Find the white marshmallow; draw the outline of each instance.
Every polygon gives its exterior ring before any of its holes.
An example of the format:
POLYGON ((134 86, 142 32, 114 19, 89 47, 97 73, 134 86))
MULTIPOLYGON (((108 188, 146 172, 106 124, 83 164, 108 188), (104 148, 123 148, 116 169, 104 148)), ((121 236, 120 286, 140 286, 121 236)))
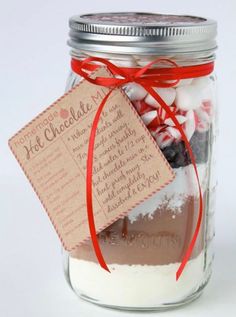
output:
POLYGON ((193 86, 197 87, 198 91, 201 96, 202 101, 207 100, 214 100, 214 83, 210 78, 205 76, 206 77, 203 77, 195 78, 192 83, 193 86))
MULTIPOLYGON (((165 102, 168 106, 171 106, 173 103, 175 99, 176 95, 176 90, 173 88, 154 88, 154 89, 165 102)), ((145 99, 145 102, 151 106, 157 108, 160 106, 158 102, 149 94, 148 94, 145 99)))
POLYGON ((190 86, 185 86, 177 87, 176 90, 176 96, 175 103, 177 107, 178 108, 185 111, 190 110, 196 109, 201 106, 201 95, 197 86, 193 85, 188 85, 190 86))
POLYGON ((197 85, 197 86, 205 88, 207 86, 211 84, 211 81, 209 77, 205 76, 203 77, 194 78, 192 81, 192 85, 197 85))
POLYGON ((145 98, 147 94, 147 91, 140 85, 136 83, 128 83, 128 84, 124 86, 125 93, 126 93, 131 101, 137 100, 141 100, 145 98))
POLYGON ((189 79, 183 79, 178 82, 178 84, 177 84, 173 87, 178 87, 190 85, 192 83, 193 79, 191 78, 189 79))

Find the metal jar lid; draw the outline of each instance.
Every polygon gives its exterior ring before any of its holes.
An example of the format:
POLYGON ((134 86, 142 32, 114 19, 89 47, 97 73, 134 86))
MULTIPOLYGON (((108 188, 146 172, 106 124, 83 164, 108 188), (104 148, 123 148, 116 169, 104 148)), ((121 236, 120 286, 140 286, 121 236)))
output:
POLYGON ((191 53, 211 51, 216 50, 216 41, 217 23, 213 20, 195 16, 159 14, 132 12, 117 12, 113 13, 102 13, 79 15, 71 17, 69 21, 70 31, 68 45, 75 49, 96 52, 126 54, 161 54, 163 55, 177 53, 191 53))

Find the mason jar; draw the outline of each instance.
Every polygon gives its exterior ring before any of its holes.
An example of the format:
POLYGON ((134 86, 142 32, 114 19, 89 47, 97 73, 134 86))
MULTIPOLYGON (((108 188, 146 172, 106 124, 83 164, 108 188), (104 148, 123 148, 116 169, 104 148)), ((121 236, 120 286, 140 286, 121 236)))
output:
MULTIPOLYGON (((101 305, 120 309, 141 310, 172 308, 189 302, 199 297, 210 278, 213 258, 212 243, 214 235, 214 223, 213 219, 216 183, 214 170, 215 164, 215 143, 217 132, 217 114, 215 92, 216 79, 214 71, 214 65, 216 45, 216 22, 202 17, 140 13, 103 13, 74 16, 70 19, 70 38, 68 42, 73 60, 82 61, 89 57, 99 57, 107 60, 121 68, 140 69, 152 61, 157 60, 151 68, 162 68, 161 59, 169 60, 179 67, 194 67, 200 65, 211 65, 212 69, 205 76, 199 75, 197 71, 190 77, 179 78, 174 86, 166 88, 155 88, 155 90, 175 114, 184 131, 192 150, 194 161, 190 156, 184 140, 173 122, 163 114, 157 101, 142 87, 136 83, 129 82, 121 87, 128 97, 175 173, 174 180, 142 205, 142 208, 135 208, 125 217, 115 222, 97 235, 101 250, 111 273, 102 269, 98 263, 90 240, 70 252, 63 251, 65 274, 70 285, 76 294, 85 300, 101 305), (180 277, 176 281, 176 273, 181 264, 195 232, 199 216, 200 194, 204 203, 202 209, 203 215, 193 250, 180 277), (201 191, 199 191, 194 164, 197 170, 201 191)), ((66 89, 68 91, 83 79, 71 68, 66 89)))

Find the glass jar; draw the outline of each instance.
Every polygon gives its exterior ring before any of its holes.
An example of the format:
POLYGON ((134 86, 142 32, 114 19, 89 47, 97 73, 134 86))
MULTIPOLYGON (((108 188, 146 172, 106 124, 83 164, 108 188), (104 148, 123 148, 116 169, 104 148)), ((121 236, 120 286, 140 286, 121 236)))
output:
MULTIPOLYGON (((199 192, 193 165, 183 139, 171 120, 166 119, 160 112, 158 102, 141 87, 133 82, 122 87, 176 174, 174 181, 160 191, 140 208, 136 208, 125 217, 117 221, 98 234, 98 238, 102 252, 111 272, 109 273, 101 268, 97 262, 91 240, 69 253, 63 250, 65 272, 68 281, 75 292, 84 299, 102 305, 122 309, 141 310, 170 308, 190 302, 201 294, 210 277, 213 257, 212 244, 214 233, 214 224, 213 219, 216 181, 214 173, 215 159, 215 140, 217 132, 215 89, 216 75, 212 72, 205 76, 183 79, 172 88, 155 88, 167 105, 175 110, 176 117, 183 128, 193 151, 199 176, 203 200, 203 217, 197 239, 191 256, 178 281, 176 281, 176 274, 196 228, 199 209, 199 192), (152 123, 159 116, 161 120, 154 130, 152 123)), ((108 13, 77 16, 70 18, 70 37, 69 44, 72 48, 71 54, 74 59, 82 60, 90 56, 102 57, 121 67, 141 68, 157 58, 167 58, 181 66, 190 66, 206 64, 214 61, 216 27, 215 21, 197 17, 165 15, 141 13, 108 13)), ((67 84, 67 91, 75 86, 82 78, 71 70, 67 84)), ((156 64, 152 67, 162 67, 156 64)))

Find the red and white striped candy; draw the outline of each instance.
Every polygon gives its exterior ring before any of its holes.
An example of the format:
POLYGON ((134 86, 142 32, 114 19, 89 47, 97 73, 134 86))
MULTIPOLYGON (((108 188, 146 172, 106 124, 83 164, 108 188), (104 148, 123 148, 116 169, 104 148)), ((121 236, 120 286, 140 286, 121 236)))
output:
MULTIPOLYGON (((160 107, 158 109, 146 112, 141 116, 142 120, 156 140, 158 145, 162 148, 169 145, 174 141, 179 141, 181 138, 181 134, 177 128, 176 128, 174 123, 168 113, 160 107)), ((175 106, 169 108, 173 113, 178 121, 183 127, 188 139, 190 139, 195 129, 195 121, 194 114, 192 110, 187 112, 183 111, 178 111, 175 106)))
MULTIPOLYGON (((168 113, 164 109, 160 107, 154 110, 148 105, 143 101, 138 101, 133 103, 135 107, 139 113, 144 123, 151 133, 156 140, 157 144, 162 148, 163 148, 172 144, 172 142, 181 140, 181 133, 175 125, 168 113)), ((209 127, 212 115, 212 104, 208 101, 202 102, 202 106, 195 110, 191 110, 185 111, 177 109, 177 107, 173 106, 169 107, 169 108, 175 116, 179 123, 182 127, 188 140, 190 140, 194 133, 196 129, 199 131, 206 131, 209 127)))
POLYGON ((196 125, 195 114, 193 110, 190 110, 186 112, 185 116, 186 120, 183 125, 183 128, 186 136, 188 140, 190 140, 195 131, 196 127, 196 125))
POLYGON ((173 137, 174 127, 173 130, 167 128, 171 128, 173 127, 162 127, 160 126, 153 134, 154 137, 157 143, 160 148, 164 148, 172 144, 175 139, 174 135, 173 137))
MULTIPOLYGON (((158 113, 158 114, 163 123, 168 119, 170 118, 169 114, 161 107, 160 107, 157 109, 158 113)), ((174 106, 170 106, 169 109, 172 113, 177 114, 178 109, 174 106)))
POLYGON ((138 101, 134 101, 132 102, 136 110, 139 114, 140 115, 142 115, 149 111, 151 111, 154 109, 146 103, 145 102, 144 100, 136 100, 138 101))
POLYGON ((154 131, 161 123, 158 114, 156 110, 155 110, 144 113, 141 117, 141 118, 146 126, 149 130, 154 131))
POLYGON ((201 106, 197 110, 196 108, 195 114, 196 130, 200 132, 204 132, 208 130, 211 122, 212 120, 213 113, 213 109, 211 101, 204 101, 201 106))
POLYGON ((202 108, 211 118, 213 115, 213 106, 211 101, 210 100, 206 100, 202 102, 202 108))
POLYGON ((179 130, 175 127, 171 127, 169 125, 166 129, 170 135, 170 136, 174 138, 174 140, 175 140, 179 141, 181 138, 181 134, 179 130))
MULTIPOLYGON (((177 141, 177 142, 181 140, 181 134, 177 127, 174 124, 170 118, 165 120, 165 124, 160 127, 161 128, 156 129, 154 134, 153 134, 158 144, 161 148, 171 145, 173 141, 177 141)), ((196 124, 194 112, 193 110, 190 110, 186 112, 183 111, 179 112, 181 114, 177 114, 176 117, 183 129, 186 136, 188 140, 190 140, 196 128, 196 124)))
MULTIPOLYGON (((164 124, 168 126, 174 126, 174 124, 169 115, 165 110, 160 107, 156 110, 148 111, 148 108, 146 107, 146 103, 142 104, 142 103, 139 104, 144 107, 140 111, 144 113, 141 116, 142 120, 149 130, 156 131, 157 127, 164 124)), ((179 121, 181 125, 185 120, 184 116, 180 115, 176 115, 177 118, 179 121)), ((177 111, 175 107, 170 107, 170 110, 174 113, 177 111)))
MULTIPOLYGON (((187 119, 185 116, 181 115, 175 115, 175 117, 178 121, 181 126, 187 119)), ((164 120, 164 123, 167 125, 172 127, 176 125, 175 124, 172 120, 171 118, 168 118, 164 120)))

